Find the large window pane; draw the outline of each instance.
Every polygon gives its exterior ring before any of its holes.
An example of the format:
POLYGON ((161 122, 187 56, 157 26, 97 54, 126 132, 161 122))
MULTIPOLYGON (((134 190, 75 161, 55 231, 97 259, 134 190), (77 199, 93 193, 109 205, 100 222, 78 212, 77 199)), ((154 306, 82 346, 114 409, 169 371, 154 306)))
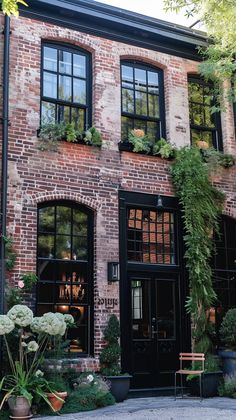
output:
POLYGON ((59 105, 58 108, 58 116, 57 118, 58 122, 62 122, 69 123, 70 121, 70 107, 62 105, 59 105))
POLYGON ((132 88, 133 86, 133 69, 134 68, 123 65, 122 66, 122 85, 123 87, 132 88))
POLYGON ((71 224, 72 212, 71 208, 60 206, 58 206, 56 210, 56 213, 57 233, 64 234, 70 234, 71 232, 71 224))
POLYGON ((73 82, 73 102, 84 104, 86 104, 86 82, 83 80, 78 79, 74 79, 73 82))
POLYGON ((45 70, 48 70, 56 72, 57 70, 57 50, 53 48, 48 47, 44 47, 43 52, 44 50, 43 66, 45 70))
POLYGON ((60 73, 71 74, 72 70, 72 54, 68 52, 64 51, 59 51, 59 71, 60 73))
POLYGON ((122 116, 121 119, 121 137, 123 141, 127 141, 128 139, 128 134, 133 128, 133 120, 131 118, 122 116))
POLYGON ((61 99, 67 101, 71 101, 72 99, 72 81, 71 77, 63 76, 59 76, 59 99, 61 99))
POLYGON ((136 112, 136 114, 141 115, 147 116, 147 95, 145 92, 141 92, 137 91, 135 93, 136 112))
POLYGON ((80 108, 71 108, 71 121, 75 124, 75 128, 81 131, 85 130, 85 110, 80 108))
POLYGON ((147 87, 146 88, 147 82, 146 71, 141 69, 136 68, 135 71, 135 85, 136 89, 142 90, 146 91, 147 87))
POLYGON ((133 113, 134 111, 134 91, 132 90, 123 88, 122 91, 122 108, 123 112, 133 113))
POLYGON ((54 207, 47 207, 45 208, 41 208, 39 211, 39 231, 42 232, 46 233, 47 232, 54 232, 55 230, 55 216, 54 207))
POLYGON ((57 98, 57 76, 54 74, 46 72, 44 72, 43 77, 43 95, 50 98, 57 98))
POLYGON ((46 102, 42 102, 41 107, 41 121, 42 125, 45 124, 50 124, 55 122, 56 114, 56 106, 54 103, 46 102))
POLYGON ((50 235, 39 235, 38 240, 38 255, 39 257, 50 258, 54 258, 54 236, 50 235))
POLYGON ((148 89, 150 93, 158 94, 159 92, 159 86, 158 73, 149 71, 148 74, 148 89))
POLYGON ((158 118, 159 116, 159 96, 149 94, 148 97, 149 115, 150 117, 154 117, 158 118))
POLYGON ((74 76, 83 77, 85 78, 86 74, 86 57, 81 55, 75 54, 73 54, 73 74, 74 76))

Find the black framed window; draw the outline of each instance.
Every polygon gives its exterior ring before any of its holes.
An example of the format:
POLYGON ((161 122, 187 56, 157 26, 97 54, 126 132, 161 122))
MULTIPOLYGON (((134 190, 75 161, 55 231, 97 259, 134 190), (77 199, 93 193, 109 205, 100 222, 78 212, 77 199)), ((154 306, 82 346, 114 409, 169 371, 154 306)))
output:
POLYGON ((216 103, 214 96, 214 91, 213 84, 207 82, 196 76, 190 76, 188 80, 189 101, 190 117, 191 144, 195 145, 198 140, 207 142, 210 147, 213 147, 218 150, 223 150, 220 113, 216 112, 212 114, 211 109, 216 103))
POLYGON ((159 264, 176 264, 175 245, 174 216, 173 212, 141 209, 139 208, 129 208, 127 212, 127 236, 128 244, 127 242, 128 261, 159 264))
POLYGON ((70 352, 76 352, 90 354, 92 345, 91 340, 91 330, 92 320, 91 316, 92 304, 92 248, 93 226, 93 213, 86 208, 67 202, 54 202, 45 204, 38 209, 38 231, 37 264, 38 279, 37 288, 37 314, 41 315, 46 312, 54 312, 69 313, 73 315, 76 323, 76 328, 71 329, 67 335, 70 340, 70 352))
POLYGON ((64 46, 47 43, 42 45, 42 55, 41 100, 41 124, 57 122, 75 122, 76 129, 84 130, 91 126, 91 72, 91 63, 90 54, 81 50, 64 46))
POLYGON ((121 63, 121 81, 122 85, 121 90, 122 116, 122 140, 124 141, 128 139, 128 133, 133 129, 141 129, 152 139, 157 139, 165 136, 165 122, 164 99, 163 76, 162 70, 153 68, 137 62, 124 62, 121 63))

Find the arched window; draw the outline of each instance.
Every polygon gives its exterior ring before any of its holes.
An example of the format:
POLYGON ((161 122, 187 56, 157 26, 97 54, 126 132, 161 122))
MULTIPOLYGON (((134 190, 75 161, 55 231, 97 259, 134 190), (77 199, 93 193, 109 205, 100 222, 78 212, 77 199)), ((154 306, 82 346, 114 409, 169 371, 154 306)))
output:
POLYGON ((75 127, 83 131, 91 125, 91 65, 90 54, 84 51, 79 49, 51 43, 44 43, 42 46, 42 69, 41 92, 41 124, 60 122, 75 122, 75 127))
POLYGON ((122 139, 123 141, 127 140, 129 131, 133 129, 142 129, 150 138, 157 139, 165 136, 165 120, 164 99, 163 76, 162 70, 133 61, 134 62, 123 61, 121 64, 121 74, 122 90, 121 94, 122 98, 122 139))
POLYGON ((38 274, 37 293, 37 314, 41 315, 46 312, 54 312, 69 313, 73 315, 76 323, 76 328, 70 329, 68 337, 71 341, 70 346, 70 352, 77 352, 85 354, 91 354, 92 350, 91 345, 92 312, 93 295, 92 280, 93 234, 93 215, 91 210, 67 201, 63 202, 51 202, 40 206, 38 210, 38 223, 37 270, 38 274))

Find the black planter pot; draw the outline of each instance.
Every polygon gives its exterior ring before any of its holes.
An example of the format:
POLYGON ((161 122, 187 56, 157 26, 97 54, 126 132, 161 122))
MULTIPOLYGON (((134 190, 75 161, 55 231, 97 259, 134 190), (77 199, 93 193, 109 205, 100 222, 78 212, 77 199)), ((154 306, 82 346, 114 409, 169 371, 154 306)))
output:
MULTIPOLYGON (((216 372, 209 372, 202 375, 202 395, 204 398, 213 397, 217 395, 218 395, 218 387, 222 378, 223 378, 223 373, 222 371, 218 371, 216 372)), ((199 396, 199 378, 195 378, 188 382, 190 389, 190 391, 192 395, 199 396)))
POLYGON ((219 356, 221 357, 222 361, 222 365, 223 373, 226 374, 236 374, 236 351, 221 350, 220 352, 219 350, 219 356))
POLYGON ((126 399, 130 386, 130 380, 132 376, 128 375, 124 375, 120 376, 107 376, 106 378, 110 384, 110 391, 114 397, 116 401, 117 402, 121 402, 125 400, 123 399, 126 399))

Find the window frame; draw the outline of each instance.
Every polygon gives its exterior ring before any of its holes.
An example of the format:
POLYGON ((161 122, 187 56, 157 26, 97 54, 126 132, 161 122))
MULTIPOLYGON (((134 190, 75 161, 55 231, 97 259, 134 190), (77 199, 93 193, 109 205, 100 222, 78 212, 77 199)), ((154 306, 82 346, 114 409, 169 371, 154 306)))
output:
MULTIPOLYGON (((191 123, 191 117, 190 113, 191 103, 195 103, 204 107, 204 103, 192 102, 188 93, 189 116, 190 136, 190 141, 192 145, 192 130, 211 132, 212 134, 212 145, 216 150, 223 151, 222 127, 221 124, 221 116, 220 112, 216 112, 212 115, 213 119, 214 127, 208 127, 204 125, 197 125, 191 123)), ((213 87, 213 83, 209 82, 206 82, 203 78, 198 75, 193 75, 189 74, 188 77, 188 88, 190 83, 194 83, 203 86, 211 88, 213 87)), ((214 97, 212 105, 216 104, 216 100, 214 97)))
POLYGON ((40 122, 42 125, 42 102, 49 102, 56 105, 55 116, 55 123, 59 122, 57 109, 58 105, 67 106, 70 108, 70 121, 71 119, 71 109, 85 109, 84 127, 84 131, 85 130, 92 126, 92 60, 91 53, 86 50, 79 47, 67 44, 63 42, 59 43, 51 41, 45 41, 41 43, 41 60, 40 83, 40 122), (57 83, 57 98, 51 98, 43 95, 43 81, 44 71, 52 74, 56 74, 58 80, 59 76, 63 75, 71 77, 72 81, 71 92, 72 90, 72 98, 73 96, 73 84, 74 76, 63 73, 59 72, 59 59, 57 59, 57 71, 55 72, 48 70, 44 70, 44 47, 52 48, 56 49, 58 55, 58 51, 68 52, 72 54, 80 54, 85 56, 86 64, 85 80, 86 88, 86 104, 82 104, 66 101, 58 98, 59 83, 57 83))
MULTIPOLYGON (((86 318, 87 326, 86 332, 87 338, 87 352, 68 352, 68 357, 74 357, 75 355, 81 357, 90 356, 94 356, 94 290, 93 273, 94 251, 93 247, 94 239, 94 212, 89 208, 85 206, 69 200, 54 200, 46 202, 40 203, 37 208, 37 238, 36 261, 38 279, 36 287, 35 313, 38 314, 38 305, 51 305, 56 312, 56 306, 68 306, 68 308, 75 306, 82 306, 87 307, 87 320, 86 318), (47 208, 54 208, 54 228, 56 221, 55 206, 61 206, 69 208, 72 210, 75 209, 80 211, 87 215, 87 260, 72 260, 74 259, 64 260, 55 256, 55 258, 39 257, 38 251, 40 230, 39 227, 39 217, 40 209, 47 208), (56 266, 57 264, 56 271, 58 268, 58 263, 65 261, 68 261, 69 264, 74 263, 82 264, 87 270, 87 295, 88 293, 87 303, 73 303, 70 302, 66 303, 57 303, 55 297, 55 292, 53 297, 54 301, 50 303, 39 303, 39 298, 38 288, 40 283, 39 272, 39 265, 40 261, 53 261, 56 266)), ((57 284, 56 280, 48 281, 54 288, 57 284)), ((53 236, 56 237, 57 233, 55 229, 53 236)), ((47 281, 42 280, 42 284, 47 281)), ((58 281, 58 285, 62 284, 58 281)))
MULTIPOLYGON (((142 120, 146 122, 150 121, 151 122, 155 122, 159 123, 159 135, 157 134, 156 138, 158 139, 162 137, 166 138, 165 106, 164 83, 164 73, 162 69, 141 61, 133 60, 121 60, 120 65, 120 76, 121 84, 120 82, 121 106, 121 121, 123 116, 131 119, 133 123, 133 128, 136 128, 134 124, 134 120, 142 120), (122 107, 122 65, 126 65, 131 67, 134 69, 136 68, 147 71, 155 71, 158 75, 159 100, 159 118, 154 117, 144 116, 133 113, 123 112, 122 107)), ((121 139, 123 142, 128 141, 128 139, 121 139)), ((135 94, 134 96, 134 111, 135 109, 135 94)), ((148 112, 148 98, 147 100, 147 114, 148 112)), ((133 90, 135 93, 135 88, 133 90)), ((121 125, 122 127, 122 120, 121 125)), ((148 86, 148 84, 145 85, 148 86)))

